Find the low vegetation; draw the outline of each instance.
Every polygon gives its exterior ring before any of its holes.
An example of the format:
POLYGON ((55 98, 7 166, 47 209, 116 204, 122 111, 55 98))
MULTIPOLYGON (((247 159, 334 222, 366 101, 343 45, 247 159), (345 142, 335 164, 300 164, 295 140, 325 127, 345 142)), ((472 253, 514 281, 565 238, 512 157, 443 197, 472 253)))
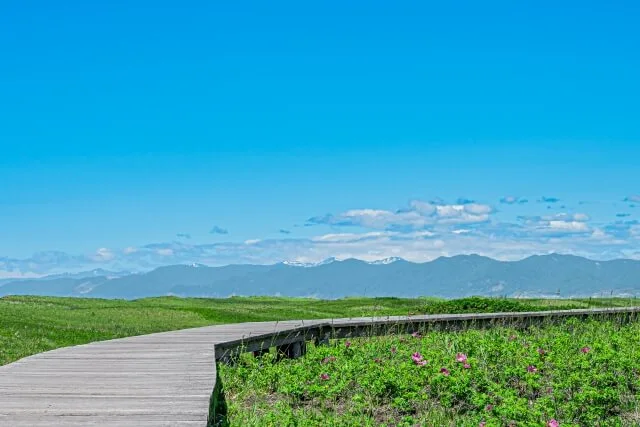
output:
MULTIPOLYGON (((501 312, 528 312, 548 310, 562 310, 580 308, 584 307, 584 303, 580 301, 556 300, 531 300, 497 299, 477 297, 466 298, 451 300, 434 301, 424 307, 422 311, 426 314, 432 314, 447 313, 451 314, 472 313, 501 312)), ((586 304, 592 306, 595 304, 586 304)))
POLYGON ((0 366, 26 356, 60 347, 135 335, 216 324, 257 321, 399 315, 445 312, 458 312, 462 309, 476 311, 522 311, 553 308, 627 305, 634 304, 634 300, 625 299, 563 300, 518 300, 475 298, 445 301, 432 298, 407 299, 395 298, 348 298, 337 300, 322 300, 307 298, 238 297, 218 299, 162 297, 141 299, 132 301, 118 300, 20 296, 0 297, 0 366))
POLYGON ((273 353, 256 358, 246 353, 235 366, 221 366, 219 370, 228 406, 228 420, 231 425, 362 426, 384 425, 395 426, 613 426, 640 425, 640 323, 619 324, 602 320, 579 321, 574 319, 561 324, 551 324, 519 331, 508 327, 479 331, 417 333, 411 336, 392 336, 332 342, 330 346, 310 347, 307 355, 299 359, 278 361, 273 353))

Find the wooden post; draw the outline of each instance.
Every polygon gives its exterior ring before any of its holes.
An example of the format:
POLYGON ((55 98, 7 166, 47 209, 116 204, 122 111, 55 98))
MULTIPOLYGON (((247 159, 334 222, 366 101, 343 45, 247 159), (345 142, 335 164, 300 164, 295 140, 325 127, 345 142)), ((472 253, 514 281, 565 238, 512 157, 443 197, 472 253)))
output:
POLYGON ((257 350, 253 352, 254 357, 261 357, 266 354, 269 353, 269 348, 265 348, 263 349, 257 350))
POLYGON ((314 340, 314 344, 317 346, 328 346, 330 342, 330 333, 326 333, 321 337, 316 337, 314 340))
POLYGON ((306 342, 302 340, 287 344, 281 345, 277 347, 278 358, 297 358, 301 357, 306 354, 306 342))

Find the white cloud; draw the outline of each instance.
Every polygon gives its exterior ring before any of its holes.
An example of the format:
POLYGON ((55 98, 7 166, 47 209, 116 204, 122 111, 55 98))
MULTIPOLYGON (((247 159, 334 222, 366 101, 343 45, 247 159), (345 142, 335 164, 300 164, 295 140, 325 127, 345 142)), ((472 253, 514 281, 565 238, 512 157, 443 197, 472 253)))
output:
POLYGON ((529 233, 534 233, 540 235, 558 236, 563 235, 569 235, 579 233, 589 233, 593 231, 587 223, 590 219, 588 215, 580 213, 576 214, 558 213, 558 214, 542 216, 522 216, 518 217, 521 223, 520 231, 517 234, 521 236, 525 236, 529 233))
POLYGON ((334 233, 317 236, 311 238, 312 241, 321 242, 345 242, 354 241, 373 238, 379 238, 390 237, 395 236, 400 234, 399 232, 385 231, 377 231, 379 232, 356 233, 334 233))
POLYGON ((420 214, 425 216, 429 216, 433 215, 436 211, 436 205, 430 203, 417 200, 410 201, 410 207, 414 210, 420 214))
POLYGON ((238 263, 268 264, 288 260, 298 260, 302 262, 316 262, 329 257, 373 260, 395 256, 418 262, 428 261, 443 256, 474 253, 504 260, 519 259, 530 255, 555 252, 568 253, 599 259, 640 256, 640 225, 637 220, 617 220, 606 224, 594 223, 587 213, 562 213, 540 216, 521 216, 515 221, 507 221, 503 212, 499 222, 494 219, 495 212, 491 206, 465 200, 466 203, 447 204, 442 201, 429 202, 413 200, 407 208, 396 211, 373 209, 352 209, 339 214, 313 218, 309 222, 339 227, 358 226, 360 231, 321 233, 304 238, 251 239, 243 242, 219 242, 193 245, 188 239, 117 249, 101 248, 91 255, 72 255, 58 251, 39 252, 26 259, 0 258, 0 277, 34 277, 66 271, 73 272, 99 267, 115 270, 149 270, 162 265, 181 263, 200 263, 210 265, 224 265, 238 263))
POLYGON ((548 222, 548 228, 554 230, 558 230, 572 232, 585 232, 589 231, 589 227, 584 222, 574 221, 565 221, 553 220, 548 222))
POLYGON ((578 214, 574 214, 574 220, 577 221, 585 222, 590 220, 590 218, 588 215, 581 213, 576 213, 578 214))
POLYGON ((506 196, 500 199, 500 203, 505 204, 524 204, 528 202, 528 200, 527 199, 516 196, 506 196))
POLYGON ((474 204, 465 204, 464 207, 464 211, 471 214, 478 215, 484 215, 488 214, 492 212, 492 208, 490 206, 486 205, 473 203, 474 204))
POLYGON ((569 222, 574 221, 585 222, 590 220, 590 218, 587 214, 581 213, 572 214, 564 213, 559 213, 552 215, 542 216, 541 219, 547 221, 562 221, 569 222))
POLYGON ((466 234, 471 232, 471 230, 465 229, 455 229, 457 230, 452 230, 452 233, 457 234, 466 234))
POLYGON ((106 248, 99 248, 93 257, 94 260, 100 262, 110 261, 110 260, 114 259, 115 255, 110 249, 106 248))
POLYGON ((335 226, 355 226, 372 229, 382 230, 389 229, 393 230, 408 229, 417 230, 439 225, 466 224, 480 223, 488 221, 493 210, 490 206, 477 203, 455 204, 443 204, 414 200, 409 203, 409 208, 399 210, 395 212, 386 210, 364 209, 349 210, 336 215, 331 214, 323 216, 310 218, 307 223, 314 224, 325 224, 335 226))

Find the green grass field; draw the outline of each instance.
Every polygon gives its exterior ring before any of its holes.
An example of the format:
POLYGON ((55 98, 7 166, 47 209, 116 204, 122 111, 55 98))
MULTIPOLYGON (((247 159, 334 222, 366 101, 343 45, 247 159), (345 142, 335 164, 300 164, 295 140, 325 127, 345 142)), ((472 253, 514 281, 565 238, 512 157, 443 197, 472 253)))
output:
POLYGON ((474 299, 445 301, 432 298, 410 299, 384 298, 349 298, 338 300, 324 300, 297 298, 239 297, 223 299, 208 299, 164 297, 143 299, 134 301, 20 296, 0 298, 0 366, 26 356, 60 347, 116 338, 184 328, 236 322, 347 317, 379 315, 399 315, 445 312, 502 311, 534 309, 633 305, 635 300, 621 299, 573 300, 532 300, 474 299))

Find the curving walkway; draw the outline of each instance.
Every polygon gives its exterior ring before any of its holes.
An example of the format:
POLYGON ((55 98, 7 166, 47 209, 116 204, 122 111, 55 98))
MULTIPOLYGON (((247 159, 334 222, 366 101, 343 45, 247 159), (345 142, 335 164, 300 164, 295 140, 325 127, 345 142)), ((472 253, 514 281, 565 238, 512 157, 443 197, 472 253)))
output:
POLYGON ((0 368, 0 426, 20 427, 95 426, 206 426, 216 377, 216 360, 231 360, 240 351, 259 351, 277 345, 290 356, 295 357, 304 353, 304 343, 310 339, 324 340, 329 337, 338 337, 412 331, 421 328, 445 328, 490 327, 503 322, 517 322, 524 326, 551 318, 598 316, 636 317, 640 310, 639 306, 630 308, 515 313, 397 317, 248 323, 212 326, 118 339, 59 349, 31 356, 0 368), (296 351, 287 353, 291 345, 298 345, 296 351))
POLYGON ((206 426, 210 401, 216 378, 215 344, 232 339, 275 332, 300 326, 303 322, 265 322, 212 326, 118 339, 59 349, 31 356, 0 367, 0 426, 14 427, 99 426, 206 426))

